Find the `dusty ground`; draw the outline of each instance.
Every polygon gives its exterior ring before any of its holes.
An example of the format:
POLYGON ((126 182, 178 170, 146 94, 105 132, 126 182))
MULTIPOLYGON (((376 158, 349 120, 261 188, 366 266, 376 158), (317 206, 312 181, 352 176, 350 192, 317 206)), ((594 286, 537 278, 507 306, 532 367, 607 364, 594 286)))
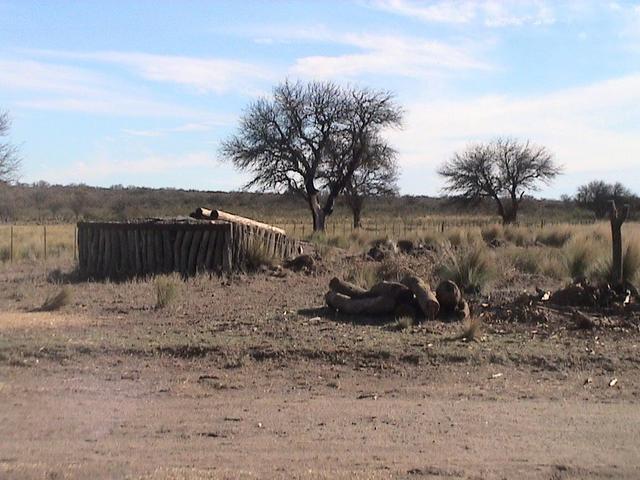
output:
POLYGON ((70 283, 74 301, 56 313, 30 311, 60 286, 46 278, 41 266, 11 267, 0 274, 0 478, 568 478, 640 478, 640 426, 639 311, 607 312, 607 327, 592 331, 573 330, 570 314, 544 305, 525 307, 508 302, 515 292, 542 279, 521 279, 496 286, 498 294, 471 299, 474 311, 484 319, 484 332, 480 342, 447 341, 461 325, 431 322, 401 331, 392 330, 387 322, 370 319, 358 322, 331 314, 321 307, 329 277, 360 264, 358 259, 324 264, 317 274, 290 273, 283 279, 262 274, 225 279, 201 277, 183 284, 179 300, 170 310, 154 310, 153 282, 103 283, 70 283))

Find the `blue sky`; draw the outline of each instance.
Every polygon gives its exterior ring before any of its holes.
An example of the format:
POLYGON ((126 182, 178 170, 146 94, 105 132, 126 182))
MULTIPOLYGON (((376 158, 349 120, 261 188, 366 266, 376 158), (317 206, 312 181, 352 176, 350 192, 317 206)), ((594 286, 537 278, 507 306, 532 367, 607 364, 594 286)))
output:
POLYGON ((320 79, 393 90, 406 113, 403 129, 386 132, 389 140, 400 152, 401 193, 435 195, 443 185, 434 170, 447 158, 470 143, 510 135, 548 146, 565 169, 565 174, 538 195, 550 197, 574 193, 578 185, 594 179, 620 181, 640 193, 640 1, 461 0, 457 1, 371 0, 347 1, 56 1, 0 0, 0 109, 8 109, 13 119, 10 141, 20 145, 23 162, 22 182, 113 184, 222 190, 240 189, 246 178, 219 157, 219 142, 234 131, 244 107, 284 79, 320 79))

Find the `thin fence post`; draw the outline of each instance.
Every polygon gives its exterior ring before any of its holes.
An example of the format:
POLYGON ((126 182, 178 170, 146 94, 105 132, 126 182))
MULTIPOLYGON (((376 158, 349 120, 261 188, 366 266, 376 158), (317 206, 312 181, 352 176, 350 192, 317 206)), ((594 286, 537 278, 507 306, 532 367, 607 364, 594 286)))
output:
POLYGON ((73 256, 75 262, 77 259, 77 225, 75 225, 74 228, 73 248, 73 256))
POLYGON ((44 225, 43 228, 43 237, 44 257, 45 262, 47 259, 47 232, 46 225, 44 225))
POLYGON ((13 225, 11 225, 10 230, 10 263, 13 263, 14 241, 14 236, 13 225))

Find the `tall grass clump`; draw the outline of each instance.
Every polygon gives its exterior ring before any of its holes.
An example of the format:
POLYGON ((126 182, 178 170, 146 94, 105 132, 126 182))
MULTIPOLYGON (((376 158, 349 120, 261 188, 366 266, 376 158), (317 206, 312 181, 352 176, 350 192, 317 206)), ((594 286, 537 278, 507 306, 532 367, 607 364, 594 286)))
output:
POLYGON ((597 249, 593 241, 582 238, 571 242, 564 247, 563 253, 568 275, 573 279, 587 278, 596 267, 599 257, 597 253, 597 249))
POLYGON ((572 237, 574 233, 573 227, 566 226, 554 226, 545 228, 536 235, 536 241, 546 246, 559 248, 564 246, 572 237))
POLYGON ((513 265, 518 271, 529 274, 536 274, 540 272, 541 268, 541 254, 540 250, 531 248, 517 248, 512 255, 513 265))
MULTIPOLYGON (((640 244, 635 243, 628 243, 623 253, 623 267, 622 265, 623 280, 637 286, 640 281, 640 244)), ((606 255, 601 256, 599 261, 591 275, 594 281, 605 283, 611 281, 612 275, 612 263, 611 252, 606 255)))
POLYGON ((481 231, 481 235, 483 239, 486 243, 491 243, 497 240, 504 240, 505 236, 505 232, 503 226, 499 224, 495 224, 490 226, 482 228, 481 231))
POLYGON ((504 236, 507 241, 511 242, 520 247, 530 246, 535 243, 535 236, 533 232, 530 228, 526 227, 521 227, 510 225, 504 228, 504 236))
POLYGON ((157 276, 154 280, 154 288, 156 299, 155 309, 164 309, 172 305, 179 296, 180 286, 179 280, 174 275, 165 275, 163 276, 157 276))
POLYGON ((408 273, 406 268, 401 265, 396 258, 392 257, 391 258, 387 258, 378 264, 376 271, 376 276, 378 281, 399 281, 408 273))
POLYGON ((455 281, 464 290, 469 293, 479 293, 495 275, 495 271, 493 265, 493 259, 491 254, 484 245, 475 244, 466 248, 454 250, 448 249, 444 249, 444 263, 436 270, 436 274, 443 279, 455 281))
POLYGON ((347 270, 343 276, 345 280, 358 286, 365 289, 369 289, 378 282, 378 264, 367 263, 366 264, 354 266, 347 270))
POLYGON ((60 289, 56 294, 48 296, 42 305, 37 310, 45 312, 57 311, 70 303, 72 298, 72 294, 70 289, 65 286, 60 289))
POLYGON ((245 266, 247 270, 251 272, 259 270, 262 266, 271 267, 274 263, 274 257, 270 254, 266 245, 261 240, 253 239, 247 246, 245 254, 245 266))

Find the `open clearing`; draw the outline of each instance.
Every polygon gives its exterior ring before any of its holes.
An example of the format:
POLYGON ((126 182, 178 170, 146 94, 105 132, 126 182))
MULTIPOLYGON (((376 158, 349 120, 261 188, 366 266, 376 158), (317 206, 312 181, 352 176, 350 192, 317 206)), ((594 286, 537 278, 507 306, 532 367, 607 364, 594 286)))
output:
MULTIPOLYGON (((153 280, 118 283, 71 282, 72 301, 59 312, 31 312, 60 287, 45 277, 42 266, 25 263, 2 270, 0 287, 0 478, 437 478, 640 478, 640 376, 638 352, 640 313, 636 306, 611 318, 610 326, 594 330, 573 330, 569 314, 541 304, 524 315, 510 300, 526 284, 555 288, 559 282, 527 278, 497 286, 492 296, 471 297, 473 311, 483 311, 484 330, 481 342, 446 341, 462 327, 455 323, 429 322, 400 331, 389 328, 389 322, 341 317, 323 308, 323 299, 330 277, 366 266, 362 257, 339 257, 321 262, 315 274, 287 272, 283 279, 264 273, 226 278, 200 276, 183 283, 174 306, 156 311, 153 280)), ((418 272, 425 259, 409 259, 418 272)))

